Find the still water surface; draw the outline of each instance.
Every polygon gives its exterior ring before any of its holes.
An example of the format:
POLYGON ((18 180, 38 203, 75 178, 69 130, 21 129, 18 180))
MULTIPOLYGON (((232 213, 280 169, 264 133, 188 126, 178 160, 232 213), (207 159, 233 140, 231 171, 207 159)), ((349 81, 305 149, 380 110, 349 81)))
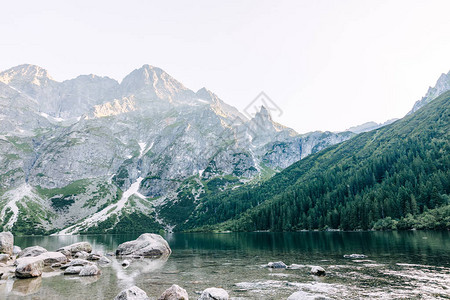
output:
MULTIPOLYGON (((176 283, 188 291, 190 299, 197 299, 199 292, 208 287, 222 287, 228 291, 232 299, 285 299, 296 291, 323 295, 332 299, 450 299, 450 232, 353 232, 237 233, 215 234, 210 233, 180 234, 170 234, 165 236, 174 253, 166 260, 135 260, 126 270, 121 267, 120 260, 112 259, 112 263, 102 268, 102 275, 98 277, 63 276, 57 271, 45 273, 43 278, 27 280, 0 280, 0 299, 113 299, 122 289, 135 285, 146 291, 150 299, 157 299, 165 289, 176 283), (263 268, 269 261, 281 261, 287 264, 304 265, 292 270, 263 268), (328 276, 318 277, 309 274, 311 264, 325 267, 328 276), (362 259, 347 259, 342 256, 353 253, 364 254, 369 257, 362 259)), ((50 251, 80 241, 87 241, 91 243, 95 251, 113 252, 120 243, 138 238, 137 234, 124 235, 52 236, 15 237, 15 244, 23 248, 39 244, 50 251)))

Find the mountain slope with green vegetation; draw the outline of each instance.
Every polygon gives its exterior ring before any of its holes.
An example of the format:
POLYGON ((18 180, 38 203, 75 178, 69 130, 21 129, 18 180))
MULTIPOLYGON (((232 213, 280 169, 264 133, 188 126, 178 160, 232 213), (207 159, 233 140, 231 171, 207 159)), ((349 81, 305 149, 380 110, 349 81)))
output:
POLYGON ((449 121, 450 92, 447 92, 413 114, 385 127, 369 132, 363 133, 345 142, 331 147, 297 162, 257 187, 245 187, 205 197, 187 223, 177 226, 176 230, 219 230, 248 231, 261 230, 286 231, 308 229, 339 229, 343 230, 392 229, 450 229, 450 128, 449 121))

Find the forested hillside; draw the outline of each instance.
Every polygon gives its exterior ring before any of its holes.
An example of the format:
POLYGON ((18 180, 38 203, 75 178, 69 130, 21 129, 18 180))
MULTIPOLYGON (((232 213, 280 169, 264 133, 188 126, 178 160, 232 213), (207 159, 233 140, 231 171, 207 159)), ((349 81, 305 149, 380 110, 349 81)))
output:
POLYGON ((447 92, 413 114, 385 127, 359 135, 347 141, 324 150, 294 164, 257 187, 246 187, 205 197, 189 221, 176 229, 181 230, 222 230, 245 231, 262 230, 285 231, 307 229, 325 229, 329 228, 347 230, 370 229, 439 229, 450 228, 450 128, 449 121, 450 92, 447 92))

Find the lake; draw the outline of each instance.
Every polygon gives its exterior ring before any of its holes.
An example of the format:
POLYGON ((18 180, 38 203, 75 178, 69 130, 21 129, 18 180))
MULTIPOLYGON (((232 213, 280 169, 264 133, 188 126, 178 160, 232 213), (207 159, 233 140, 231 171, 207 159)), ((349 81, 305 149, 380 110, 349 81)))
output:
MULTIPOLYGON (((58 271, 45 273, 42 278, 0 281, 0 299, 113 299, 122 289, 135 285, 146 291, 150 299, 156 299, 174 283, 188 290, 190 299, 197 299, 199 292, 209 287, 222 287, 229 292, 231 299, 285 299, 297 291, 303 291, 314 295, 318 294, 335 299, 450 299, 450 232, 431 232, 409 231, 404 232, 312 232, 278 233, 259 232, 247 233, 196 233, 188 234, 182 233, 168 234, 164 236, 169 243, 173 252, 167 260, 153 260, 147 259, 134 261, 125 270, 120 264, 120 260, 112 259, 112 263, 102 268, 102 275, 97 277, 82 277, 62 275, 58 271), (297 269, 270 269, 263 266, 272 261, 282 261, 287 264, 298 264, 297 269), (310 275, 311 265, 323 266, 328 274, 324 278, 310 275), (344 254, 365 254, 368 258, 358 259, 347 259, 344 254)), ((80 241, 87 241, 92 244, 94 251, 113 252, 120 243, 138 238, 138 234, 123 235, 43 236, 15 237, 15 244, 23 248, 38 245, 53 251, 60 247, 80 241)))

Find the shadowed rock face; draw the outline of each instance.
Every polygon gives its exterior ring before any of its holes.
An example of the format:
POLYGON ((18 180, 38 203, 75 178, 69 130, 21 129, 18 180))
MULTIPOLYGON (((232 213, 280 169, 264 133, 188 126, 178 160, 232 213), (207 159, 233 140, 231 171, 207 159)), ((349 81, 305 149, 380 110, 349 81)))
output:
POLYGON ((0 253, 2 253, 7 254, 11 256, 13 252, 14 237, 13 237, 12 233, 8 232, 1 232, 0 235, 0 253))
POLYGON ((119 245, 116 251, 116 255, 121 256, 135 256, 152 257, 156 257, 167 256, 171 254, 171 249, 166 240, 159 235, 155 234, 146 233, 139 236, 136 240, 123 243, 119 245))

